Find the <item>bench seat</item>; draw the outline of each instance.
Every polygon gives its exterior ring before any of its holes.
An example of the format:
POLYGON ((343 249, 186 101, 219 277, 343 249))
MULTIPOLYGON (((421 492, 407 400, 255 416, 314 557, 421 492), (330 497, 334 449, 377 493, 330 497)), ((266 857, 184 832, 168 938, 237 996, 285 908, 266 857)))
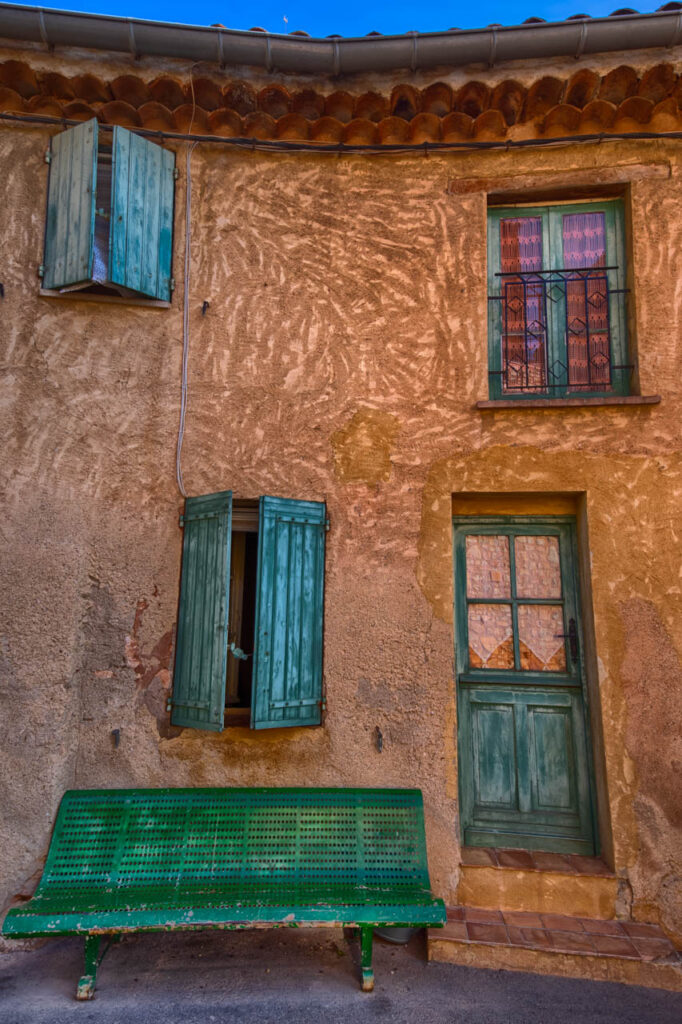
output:
POLYGON ((303 883, 293 886, 268 883, 247 885, 183 884, 170 887, 133 887, 114 890, 82 890, 75 899, 71 894, 38 897, 10 913, 3 933, 16 937, 80 934, 95 931, 130 931, 201 927, 248 927, 294 923, 339 926, 410 924, 435 925, 442 922, 442 902, 420 887, 373 885, 307 885, 303 883))
POLYGON ((353 926, 361 929, 363 989, 373 986, 371 963, 372 929, 377 926, 440 926, 446 921, 444 903, 431 894, 426 856, 422 798, 419 790, 266 788, 260 789, 125 790, 67 792, 61 802, 44 872, 33 899, 7 913, 2 932, 8 938, 77 934, 86 938, 86 973, 79 983, 79 999, 93 996, 100 935, 176 929, 353 926))

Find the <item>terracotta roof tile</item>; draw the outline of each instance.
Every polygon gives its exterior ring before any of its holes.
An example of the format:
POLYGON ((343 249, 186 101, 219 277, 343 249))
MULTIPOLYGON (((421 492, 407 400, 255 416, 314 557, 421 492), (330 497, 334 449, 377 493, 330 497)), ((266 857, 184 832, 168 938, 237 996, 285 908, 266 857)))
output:
POLYGON ((118 125, 131 128, 137 127, 141 127, 142 123, 139 115, 134 106, 122 100, 114 100, 103 105, 100 109, 98 113, 99 118, 106 124, 118 125))
POLYGON ((142 80, 135 76, 131 75, 125 75, 115 78, 110 84, 111 92, 115 100, 122 101, 136 109, 148 102, 152 98, 148 87, 142 80))
POLYGON ((368 92, 363 94, 357 99, 354 111, 355 117, 364 118, 377 123, 383 119, 389 116, 389 104, 387 98, 375 92, 368 92))
POLYGON ((345 124, 350 122, 353 117, 355 99, 350 93, 343 91, 337 91, 326 97, 324 104, 324 112, 327 117, 333 118, 345 124))
POLYGON ((161 76, 153 80, 148 88, 152 99, 171 110, 183 104, 185 100, 184 90, 179 81, 169 76, 161 76))
POLYGON ((223 102, 225 107, 232 109, 241 116, 251 113, 256 110, 258 101, 255 90, 247 83, 238 81, 231 83, 224 88, 223 93, 223 102))
POLYGON ((338 144, 342 139, 344 128, 344 123, 340 120, 333 117, 324 116, 310 126, 310 140, 317 143, 330 143, 338 144))
POLYGON ((528 87, 511 78, 490 86, 473 78, 455 92, 447 82, 437 81, 420 90, 408 82, 396 83, 389 96, 373 91, 356 94, 342 89, 327 94, 308 87, 291 93, 283 84, 274 81, 257 92, 248 81, 219 82, 204 76, 185 81, 173 75, 160 75, 148 82, 138 75, 121 75, 109 81, 89 73, 70 77, 58 72, 35 71, 28 62, 10 60, 0 63, 0 111, 84 120, 95 115, 104 123, 162 131, 188 132, 226 137, 374 145, 392 145, 501 139, 509 137, 555 136, 648 130, 662 132, 682 130, 682 79, 670 62, 652 65, 640 76, 625 64, 602 75, 585 66, 566 78, 541 76, 528 87))
POLYGON ((158 102, 150 101, 139 107, 138 114, 144 127, 151 130, 168 131, 174 131, 174 124, 172 114, 168 107, 158 102))
POLYGON ((403 144, 409 142, 410 136, 410 126, 408 122, 398 117, 392 116, 382 119, 378 124, 379 138, 381 145, 392 145, 403 144))
POLYGON ((622 65, 608 72, 602 79, 598 97, 612 103, 617 106, 625 99, 636 93, 638 82, 638 75, 632 67, 622 65))

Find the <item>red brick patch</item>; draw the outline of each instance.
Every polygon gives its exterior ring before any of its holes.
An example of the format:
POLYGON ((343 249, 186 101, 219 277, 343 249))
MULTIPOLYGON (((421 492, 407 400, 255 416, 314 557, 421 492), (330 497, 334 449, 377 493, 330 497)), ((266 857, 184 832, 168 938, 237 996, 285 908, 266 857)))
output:
POLYGON ((543 852, 534 852, 532 856, 536 870, 557 871, 569 873, 575 873, 575 868, 568 857, 565 857, 559 854, 543 852))
POLYGON ((588 857, 577 855, 571 855, 571 862, 579 874, 586 874, 604 876, 610 876, 612 873, 605 863, 597 858, 588 857))
POLYGON ((623 926, 628 935, 646 938, 661 938, 661 929, 655 924, 635 922, 623 922, 623 926))
POLYGON ((637 958, 639 955, 634 945, 624 936, 593 934, 591 938, 597 952, 606 955, 633 957, 637 958))
POLYGON ((632 940, 639 954, 643 960, 651 960, 668 956, 675 951, 672 945, 666 938, 659 937, 653 938, 646 938, 638 936, 633 936, 632 940))
POLYGON ((471 941, 498 944, 509 944, 509 941, 506 928, 502 925, 467 923, 466 927, 471 941))
POLYGON ((496 850, 498 862, 501 867, 508 867, 532 870, 534 867, 533 858, 529 852, 521 850, 496 850))
POLYGON ((557 931, 579 932, 583 931, 582 923, 580 918, 569 917, 564 915, 542 914, 541 916, 544 927, 550 930, 557 931))
POLYGON ((554 948, 564 951, 594 953, 595 949, 591 936, 584 932, 571 932, 570 931, 551 931, 550 934, 554 948))
POLYGON ((483 924, 489 924, 504 925, 502 911, 467 907, 465 909, 465 915, 467 922, 483 924))
POLYGON ((450 907, 448 911, 448 922, 438 936, 446 940, 532 948, 559 953, 625 958, 646 961, 678 957, 674 948, 658 925, 636 922, 623 922, 528 912, 496 910, 466 907, 450 907))
POLYGON ((543 949, 547 948, 551 948, 553 944, 551 938, 550 933, 544 929, 530 929, 522 928, 520 930, 526 944, 543 949))
POLYGON ((463 847, 461 850, 461 862, 463 865, 484 866, 497 866, 497 861, 491 850, 481 847, 463 847))
POLYGON ((503 915, 506 923, 520 928, 542 928, 543 924, 539 914, 531 912, 526 912, 504 911, 503 915))
POLYGON ((586 932, 591 933, 608 936, 614 936, 625 937, 626 934, 620 922, 612 920, 591 919, 583 918, 581 921, 586 932))

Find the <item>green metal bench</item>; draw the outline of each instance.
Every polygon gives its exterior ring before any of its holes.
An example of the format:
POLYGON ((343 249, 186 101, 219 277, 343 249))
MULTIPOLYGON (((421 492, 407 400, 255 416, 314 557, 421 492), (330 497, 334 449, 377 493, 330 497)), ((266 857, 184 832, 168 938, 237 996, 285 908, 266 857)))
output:
POLYGON ((77 935, 85 936, 85 972, 76 989, 79 1000, 93 998, 100 959, 100 936, 134 932, 208 928, 235 929, 267 927, 357 927, 361 934, 362 989, 373 990, 372 945, 374 926, 437 926, 445 923, 445 904, 431 894, 425 844, 422 796, 419 790, 275 788, 237 789, 71 790, 62 798, 43 876, 32 900, 7 914, 2 930, 6 937, 77 935))

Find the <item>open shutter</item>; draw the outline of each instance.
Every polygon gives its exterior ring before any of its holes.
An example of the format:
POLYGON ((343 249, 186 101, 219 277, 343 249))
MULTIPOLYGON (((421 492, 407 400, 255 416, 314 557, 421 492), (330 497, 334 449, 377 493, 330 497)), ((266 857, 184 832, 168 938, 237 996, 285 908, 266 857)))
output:
POLYGON ((251 724, 256 729, 320 724, 322 696, 322 656, 324 561, 326 511, 324 503, 262 497, 260 503, 258 567, 251 724))
POLYGON ((175 158, 173 153, 121 127, 115 127, 113 135, 111 226, 109 247, 109 274, 111 282, 156 299, 169 301, 171 294, 171 270, 174 174, 175 158))
POLYGON ((96 118, 58 134, 52 138, 51 149, 44 259, 43 288, 57 289, 87 281, 92 277, 96 186, 98 130, 96 118))
POLYGON ((172 724, 222 732, 224 717, 229 601, 232 493, 228 491, 187 499, 185 507, 182 568, 171 720, 172 724))

